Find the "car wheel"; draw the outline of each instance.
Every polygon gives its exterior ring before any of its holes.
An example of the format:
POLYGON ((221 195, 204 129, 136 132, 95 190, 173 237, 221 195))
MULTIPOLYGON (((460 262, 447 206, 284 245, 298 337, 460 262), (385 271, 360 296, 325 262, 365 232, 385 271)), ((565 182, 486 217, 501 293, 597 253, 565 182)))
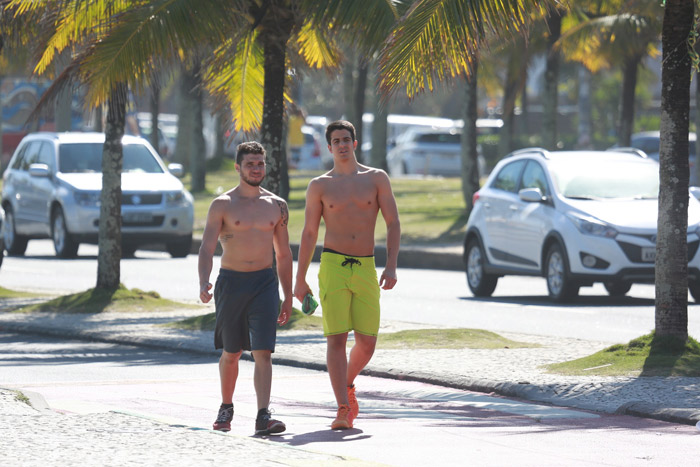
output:
POLYGON ((27 238, 17 234, 16 231, 14 215, 11 208, 9 206, 6 208, 5 217, 4 240, 5 248, 9 255, 18 256, 24 255, 27 247, 28 240, 27 238))
POLYGON ((187 236, 187 237, 166 243, 166 249, 170 255, 174 258, 184 258, 190 253, 192 244, 192 236, 187 236))
POLYGON ((490 297, 497 286, 498 276, 487 274, 484 269, 485 255, 480 243, 477 239, 471 239, 467 245, 465 258, 466 260, 466 270, 467 282, 470 289, 474 296, 481 297, 490 297))
POLYGON ((557 302, 563 302, 568 301, 576 297, 579 291, 580 285, 571 280, 568 266, 568 262, 563 249, 560 244, 554 243, 549 249, 546 258, 545 270, 546 274, 547 286, 550 298, 557 302))
POLYGON ((700 303, 700 282, 689 282, 688 287, 691 295, 696 303, 700 303))
POLYGON ((134 244, 122 244, 121 251, 121 257, 124 258, 134 258, 136 250, 138 249, 138 246, 134 244))
POLYGON ((633 283, 622 281, 607 281, 609 282, 604 282, 604 286, 610 296, 616 297, 623 296, 631 289, 633 283))
POLYGON ((64 214, 61 208, 55 208, 52 218, 52 235, 56 256, 60 258, 72 258, 76 256, 79 247, 79 243, 74 241, 67 228, 64 214))

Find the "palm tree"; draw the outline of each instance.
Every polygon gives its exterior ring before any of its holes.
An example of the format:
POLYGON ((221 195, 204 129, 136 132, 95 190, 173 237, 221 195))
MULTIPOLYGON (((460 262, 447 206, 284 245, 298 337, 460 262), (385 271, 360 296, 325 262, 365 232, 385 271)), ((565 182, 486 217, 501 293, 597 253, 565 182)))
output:
MULTIPOLYGON (((394 94, 398 88, 404 87, 409 98, 427 89, 432 91, 438 82, 450 80, 458 76, 470 77, 476 70, 476 61, 479 54, 479 47, 486 42, 491 34, 503 37, 510 37, 523 32, 535 17, 541 17, 548 8, 560 3, 556 1, 510 0, 495 2, 491 0, 417 0, 402 18, 387 42, 381 54, 381 83, 384 94, 394 94)), ((463 152, 463 191, 467 207, 471 206, 471 197, 478 187, 478 181, 476 145, 469 142, 471 133, 476 134, 476 111, 469 106, 475 105, 473 96, 467 91, 464 114, 466 118, 464 124, 465 134, 463 152)), ((476 86, 476 75, 467 87, 476 86)))

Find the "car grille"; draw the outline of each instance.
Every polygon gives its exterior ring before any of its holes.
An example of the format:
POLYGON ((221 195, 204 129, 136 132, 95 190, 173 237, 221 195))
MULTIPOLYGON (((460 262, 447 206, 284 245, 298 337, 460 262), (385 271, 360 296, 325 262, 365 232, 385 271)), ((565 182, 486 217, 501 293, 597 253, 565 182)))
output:
MULTIPOLYGON (((616 241, 621 248, 629 260, 636 263, 649 263, 642 260, 642 247, 637 245, 620 241, 616 241)), ((700 245, 700 241, 696 241, 688 242, 688 256, 689 260, 694 257, 700 245)))
POLYGON ((158 227, 162 225, 164 220, 165 216, 161 215, 152 216, 148 215, 141 216, 127 215, 122 215, 122 227, 158 227))
POLYGON ((122 205, 136 205, 140 206, 147 205, 159 205, 162 203, 162 199, 163 195, 160 193, 128 193, 126 194, 122 194, 122 205))

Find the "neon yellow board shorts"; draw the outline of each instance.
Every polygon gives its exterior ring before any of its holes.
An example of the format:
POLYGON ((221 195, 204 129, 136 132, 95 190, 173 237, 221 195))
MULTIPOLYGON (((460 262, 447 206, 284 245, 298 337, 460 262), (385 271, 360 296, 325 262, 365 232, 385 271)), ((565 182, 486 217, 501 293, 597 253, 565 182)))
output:
POLYGON ((324 249, 321 255, 319 275, 320 302, 322 309, 324 336, 346 333, 352 330, 368 336, 377 336, 379 328, 380 316, 380 290, 373 256, 363 256, 357 257, 329 251, 324 249))

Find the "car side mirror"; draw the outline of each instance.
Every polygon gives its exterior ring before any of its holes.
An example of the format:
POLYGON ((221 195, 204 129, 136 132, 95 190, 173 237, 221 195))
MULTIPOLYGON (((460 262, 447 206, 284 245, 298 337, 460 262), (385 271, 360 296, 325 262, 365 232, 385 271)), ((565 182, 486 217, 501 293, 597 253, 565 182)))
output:
POLYGON ((692 186, 688 188, 690 192, 696 199, 700 200, 700 187, 694 186, 692 186))
POLYGON ((519 195, 520 199, 526 202, 544 202, 547 198, 544 196, 539 188, 527 188, 519 190, 519 195))
POLYGON ((30 176, 48 178, 50 175, 50 170, 47 164, 38 163, 34 163, 29 166, 29 172, 30 176))
POLYGON ((168 168, 169 172, 176 177, 180 178, 183 177, 184 173, 184 168, 182 164, 176 163, 169 163, 168 168))

